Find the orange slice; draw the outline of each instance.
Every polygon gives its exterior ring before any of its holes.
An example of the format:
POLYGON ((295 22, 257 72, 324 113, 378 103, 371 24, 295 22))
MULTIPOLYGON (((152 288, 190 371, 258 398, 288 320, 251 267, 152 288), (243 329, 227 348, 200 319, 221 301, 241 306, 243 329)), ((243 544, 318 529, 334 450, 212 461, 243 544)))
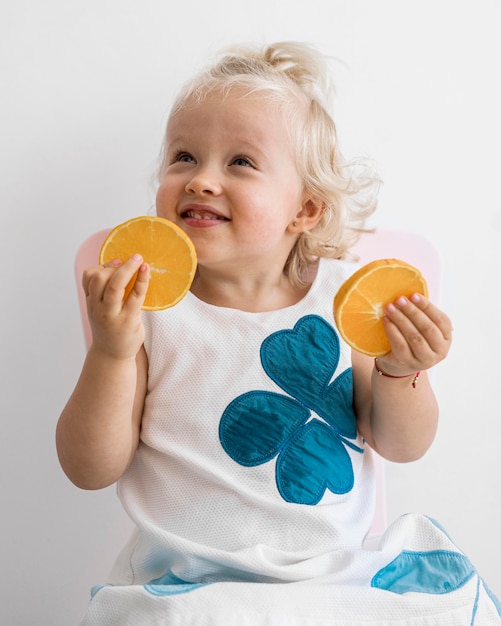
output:
POLYGON ((372 356, 382 356, 391 350, 382 322, 384 307, 401 296, 408 297, 417 292, 428 298, 428 290, 426 282, 419 270, 403 261, 392 259, 381 259, 369 263, 358 270, 342 284, 334 299, 334 316, 340 334, 351 347, 359 352, 372 356))
MULTIPOLYGON (((142 309, 152 311, 164 309, 175 305, 184 297, 189 290, 195 274, 197 263, 195 248, 188 236, 176 225, 168 220, 154 216, 140 216, 129 220, 115 227, 109 234, 102 245, 99 256, 99 265, 117 259, 125 261, 136 253, 141 254, 145 262, 149 264, 151 271, 151 276, 145 300, 142 309)), ((128 296, 134 284, 135 276, 126 287, 124 298, 128 296)))

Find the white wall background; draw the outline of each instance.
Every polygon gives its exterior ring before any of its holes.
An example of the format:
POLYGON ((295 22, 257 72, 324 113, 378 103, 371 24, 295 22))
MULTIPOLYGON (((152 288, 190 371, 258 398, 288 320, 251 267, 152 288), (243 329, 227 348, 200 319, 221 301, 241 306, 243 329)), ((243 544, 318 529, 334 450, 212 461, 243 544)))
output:
POLYGON ((0 7, 0 184, 2 275, 0 488, 1 625, 69 626, 78 622, 86 607, 90 585, 102 581, 130 528, 111 488, 102 492, 83 492, 70 485, 58 466, 53 440, 56 421, 78 374, 85 353, 73 274, 74 251, 90 233, 147 211, 155 199, 151 181, 168 107, 180 83, 210 54, 227 42, 296 39, 310 42, 343 61, 335 66, 338 85, 338 124, 345 154, 373 156, 385 181, 376 225, 412 229, 428 235, 444 254, 445 286, 442 305, 454 319, 455 342, 449 358, 435 370, 435 385, 441 406, 441 426, 434 447, 424 459, 411 465, 388 467, 389 518, 410 510, 425 512, 437 518, 470 557, 493 590, 501 596, 500 547, 500 378, 499 268, 501 264, 501 204, 499 192, 501 130, 500 119, 501 5, 499 0, 287 0, 256 0, 244 4, 228 0, 169 2, 165 0, 17 0, 0 7))

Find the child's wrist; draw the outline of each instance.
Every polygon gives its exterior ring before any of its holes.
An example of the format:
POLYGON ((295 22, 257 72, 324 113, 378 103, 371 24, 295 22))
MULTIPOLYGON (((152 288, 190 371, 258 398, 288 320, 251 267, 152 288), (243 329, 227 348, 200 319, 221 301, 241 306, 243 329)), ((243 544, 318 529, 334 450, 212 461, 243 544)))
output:
POLYGON ((415 388, 419 378, 421 372, 420 371, 403 374, 396 374, 390 373, 378 363, 378 359, 377 356, 374 360, 375 369, 378 375, 384 377, 392 379, 401 379, 412 378, 412 387, 415 388))

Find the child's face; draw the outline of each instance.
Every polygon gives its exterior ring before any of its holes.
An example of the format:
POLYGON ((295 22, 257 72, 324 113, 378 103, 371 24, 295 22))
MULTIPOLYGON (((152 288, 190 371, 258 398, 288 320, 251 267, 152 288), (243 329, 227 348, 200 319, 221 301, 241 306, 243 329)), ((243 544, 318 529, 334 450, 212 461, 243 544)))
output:
POLYGON ((297 171, 294 154, 281 109, 260 94, 244 98, 230 93, 225 99, 216 91, 200 104, 191 103, 171 117, 167 129, 167 167, 157 195, 157 214, 176 223, 188 234, 195 244, 200 265, 204 266, 224 264, 233 267, 268 267, 274 262, 284 264, 299 232, 290 226, 302 209, 303 195, 302 182, 297 171))

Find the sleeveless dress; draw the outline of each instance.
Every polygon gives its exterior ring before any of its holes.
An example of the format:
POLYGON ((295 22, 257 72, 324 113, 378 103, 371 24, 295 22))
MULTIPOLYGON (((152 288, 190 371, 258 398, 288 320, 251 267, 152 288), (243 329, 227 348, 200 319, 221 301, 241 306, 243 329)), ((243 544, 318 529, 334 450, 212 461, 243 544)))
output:
POLYGON ((144 313, 149 372, 140 443, 132 464, 118 483, 119 498, 137 528, 117 560, 106 584, 96 586, 83 625, 250 626, 376 626, 419 625, 462 626, 501 624, 501 606, 465 556, 435 521, 420 515, 404 515, 387 529, 376 550, 363 548, 375 511, 375 478, 373 453, 358 434, 352 404, 351 350, 336 332, 332 309, 333 295, 356 266, 341 261, 321 260, 315 281, 304 299, 292 307, 270 312, 252 313, 209 305, 189 293, 177 306, 163 311, 144 313))

